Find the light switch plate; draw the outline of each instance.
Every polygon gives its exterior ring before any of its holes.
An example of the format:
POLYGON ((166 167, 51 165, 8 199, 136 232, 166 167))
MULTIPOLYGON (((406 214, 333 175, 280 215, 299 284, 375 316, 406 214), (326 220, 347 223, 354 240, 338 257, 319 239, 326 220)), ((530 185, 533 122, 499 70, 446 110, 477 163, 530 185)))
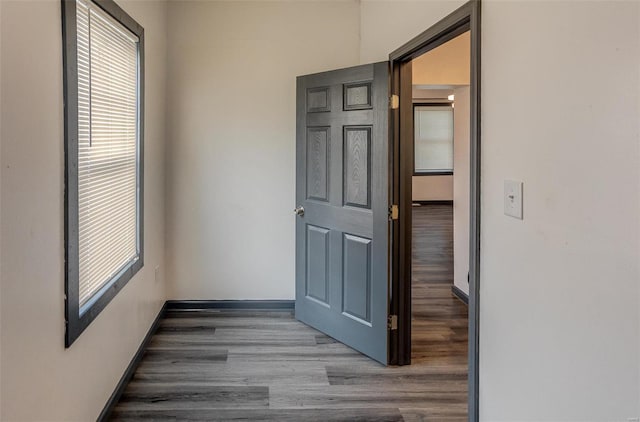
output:
POLYGON ((510 180, 505 180, 504 185, 504 214, 519 219, 523 220, 523 200, 522 196, 523 188, 523 182, 510 180))

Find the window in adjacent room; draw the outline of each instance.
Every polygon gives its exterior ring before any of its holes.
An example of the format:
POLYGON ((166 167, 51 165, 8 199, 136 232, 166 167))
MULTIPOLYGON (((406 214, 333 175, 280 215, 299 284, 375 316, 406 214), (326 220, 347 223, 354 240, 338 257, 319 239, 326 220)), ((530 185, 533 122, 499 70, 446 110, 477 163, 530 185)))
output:
POLYGON ((453 144, 454 134, 453 109, 451 105, 414 105, 414 142, 415 174, 453 174, 453 144))
POLYGON ((63 0, 64 61, 65 69, 65 138, 66 160, 65 206, 66 229, 66 347, 70 346, 81 333, 143 265, 142 225, 143 103, 143 28, 111 0, 96 2, 89 0, 63 0))

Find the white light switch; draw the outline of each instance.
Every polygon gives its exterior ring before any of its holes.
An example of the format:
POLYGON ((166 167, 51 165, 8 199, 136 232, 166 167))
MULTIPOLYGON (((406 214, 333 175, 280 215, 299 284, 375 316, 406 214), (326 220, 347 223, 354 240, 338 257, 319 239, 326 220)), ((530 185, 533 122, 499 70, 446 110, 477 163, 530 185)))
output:
POLYGON ((523 201, 522 196, 523 186, 523 182, 509 180, 505 180, 504 185, 504 214, 519 219, 523 219, 523 201))

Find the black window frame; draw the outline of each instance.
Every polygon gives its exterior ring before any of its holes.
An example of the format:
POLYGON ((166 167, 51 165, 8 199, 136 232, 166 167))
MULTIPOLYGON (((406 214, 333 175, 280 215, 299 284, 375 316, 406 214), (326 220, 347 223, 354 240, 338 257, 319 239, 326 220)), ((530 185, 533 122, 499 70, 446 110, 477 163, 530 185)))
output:
POLYGON ((138 102, 137 117, 138 131, 137 148, 138 154, 137 183, 137 219, 138 259, 117 275, 107 286, 87 310, 81 316, 79 303, 78 198, 78 83, 76 0, 61 0, 62 8, 63 65, 65 153, 65 295, 65 349, 70 346, 127 283, 144 266, 144 188, 144 61, 144 28, 139 24, 112 0, 86 0, 100 8, 138 37, 138 102))
MULTIPOLYGON (((413 117, 413 141, 414 157, 415 157, 415 120, 416 107, 452 107, 453 101, 435 101, 427 102, 421 101, 423 102, 414 102, 412 107, 413 117)), ((450 170, 446 169, 422 170, 416 170, 415 158, 414 158, 413 169, 413 176, 436 176, 453 175, 453 169, 450 170)), ((455 114, 454 117, 455 120, 455 114)))

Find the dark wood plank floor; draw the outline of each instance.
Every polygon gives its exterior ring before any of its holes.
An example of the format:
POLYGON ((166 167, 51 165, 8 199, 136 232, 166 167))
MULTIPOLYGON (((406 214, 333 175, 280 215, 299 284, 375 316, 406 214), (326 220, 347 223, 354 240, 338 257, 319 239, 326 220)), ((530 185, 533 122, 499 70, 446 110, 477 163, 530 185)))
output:
POLYGON ((452 262, 452 215, 450 206, 414 208, 415 231, 414 276, 413 366, 384 367, 294 319, 291 312, 269 311, 169 311, 151 342, 140 365, 112 415, 112 420, 263 421, 466 421, 467 366, 466 361, 466 307, 451 296, 452 262))
POLYGON ((468 319, 468 310, 466 305, 452 295, 451 290, 453 283, 453 205, 424 205, 413 208, 412 298, 412 362, 422 364, 443 364, 464 367, 466 372, 467 361, 468 319))

